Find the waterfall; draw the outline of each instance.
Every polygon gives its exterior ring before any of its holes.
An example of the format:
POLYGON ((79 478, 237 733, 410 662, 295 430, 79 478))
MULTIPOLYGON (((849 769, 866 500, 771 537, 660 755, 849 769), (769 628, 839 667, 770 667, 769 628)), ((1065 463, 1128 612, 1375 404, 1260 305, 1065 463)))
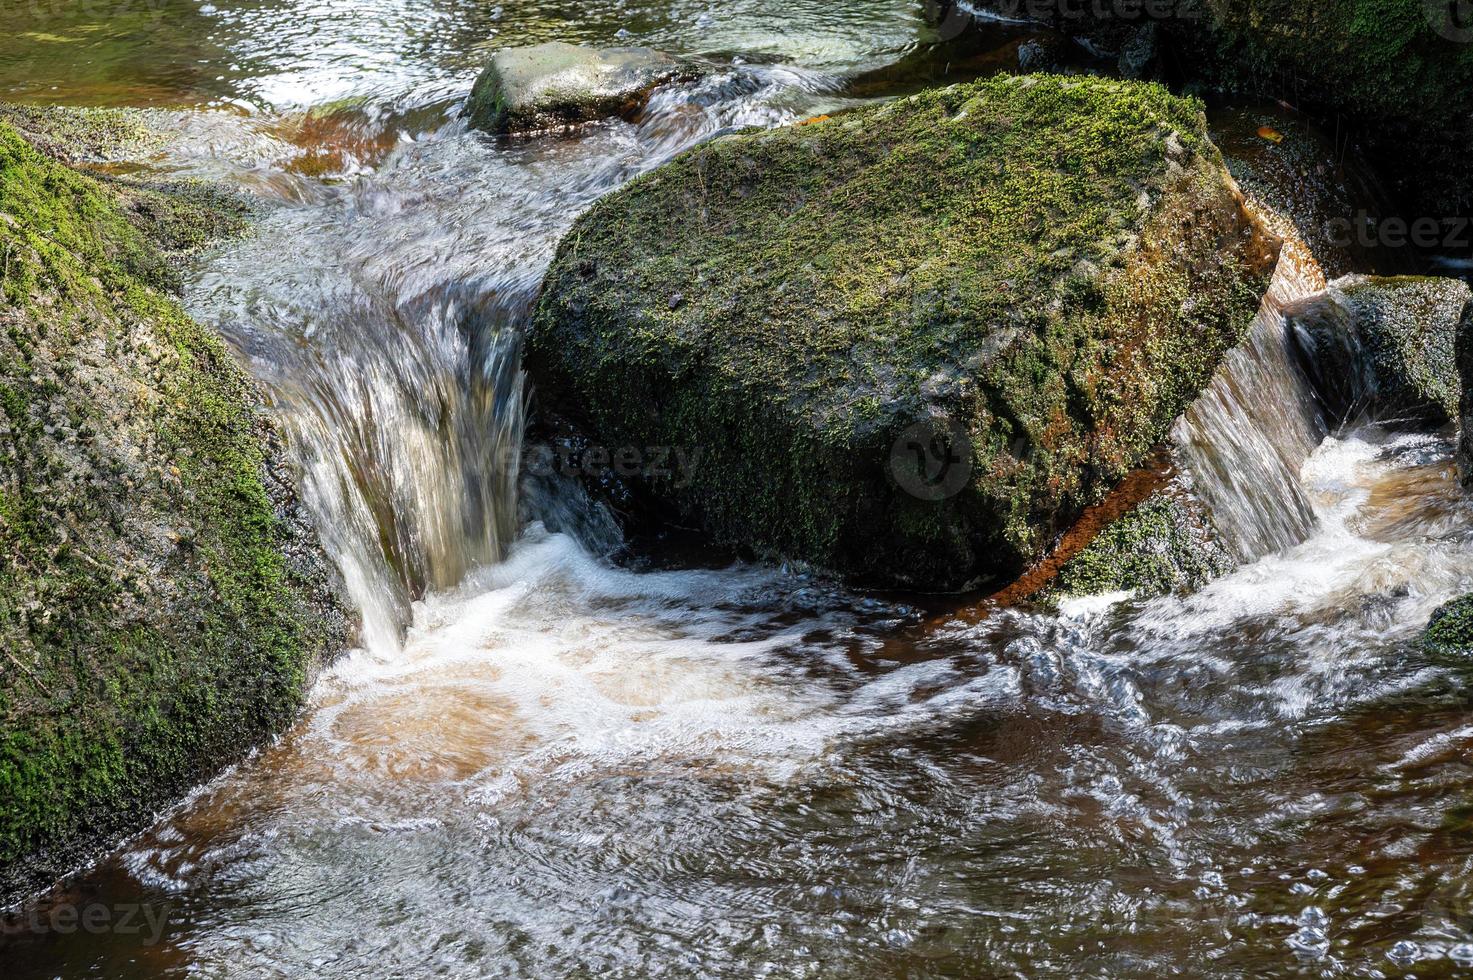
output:
POLYGON ((374 115, 359 136, 391 147, 376 167, 303 193, 301 183, 284 176, 261 182, 263 193, 280 199, 260 220, 253 235, 216 258, 188 291, 187 304, 198 319, 218 326, 263 386, 295 456, 302 495, 364 621, 363 645, 371 651, 395 652, 414 617, 412 603, 461 583, 471 572, 502 560, 523 522, 536 519, 607 549, 612 520, 547 474, 525 473, 520 465, 527 393, 520 366, 520 334, 558 241, 577 214, 605 194, 698 141, 731 129, 789 122, 799 115, 786 103, 796 92, 827 93, 837 84, 830 76, 779 66, 753 66, 718 72, 687 87, 657 91, 638 120, 591 127, 575 140, 496 141, 467 130, 454 103, 435 103, 406 114, 374 115), (422 121, 419 132, 400 132, 403 117, 422 121))
POLYGON ((1193 493, 1207 507, 1223 544, 1244 563, 1303 542, 1314 528, 1315 516, 1300 481, 1300 470, 1327 433, 1308 381, 1295 363, 1284 308, 1318 290, 1323 283, 1317 265, 1296 247, 1284 248, 1270 288, 1245 342, 1228 355, 1209 385, 1176 424, 1171 435, 1183 473, 1193 493))
POLYGON ((410 603, 428 591, 454 586, 474 567, 499 560, 516 531, 516 492, 525 396, 511 317, 479 295, 451 291, 403 308, 340 309, 342 335, 358 339, 324 356, 312 355, 316 369, 275 387, 276 413, 287 430, 302 472, 303 497, 314 512, 329 552, 338 558, 350 593, 364 615, 365 646, 392 650, 403 624, 410 620, 410 603))

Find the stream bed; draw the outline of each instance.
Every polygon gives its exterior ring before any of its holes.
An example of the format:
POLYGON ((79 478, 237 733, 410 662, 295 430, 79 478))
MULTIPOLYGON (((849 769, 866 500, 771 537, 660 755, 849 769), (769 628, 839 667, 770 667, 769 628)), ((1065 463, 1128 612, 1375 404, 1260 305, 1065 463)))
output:
MULTIPOLYGON (((327 669, 296 727, 207 785, 91 871, 0 927, 4 977, 664 977, 1448 975, 1473 968, 1473 668, 1426 655, 1414 642, 1439 604, 1473 590, 1473 507, 1456 485, 1452 433, 1410 433, 1363 420, 1324 433, 1283 494, 1264 494, 1235 517, 1248 539, 1292 508, 1299 532, 1191 597, 1076 599, 1053 613, 864 594, 791 570, 697 558, 630 564, 610 559, 611 528, 569 485, 525 482, 519 465, 531 392, 518 367, 518 334, 560 235, 591 202, 702 139, 736 127, 781 125, 856 103, 844 80, 898 62, 929 31, 919 3, 621 2, 597 5, 439 0, 141 0, 79 5, 36 1, 0 12, 0 30, 21 40, 0 55, 0 99, 148 107, 180 135, 140 165, 152 174, 222 180, 261 201, 257 232, 205 258, 185 294, 190 313, 219 327, 266 390, 300 466, 304 496, 365 620, 363 644, 327 669), (658 47, 718 64, 709 78, 661 90, 639 118, 595 124, 573 135, 496 139, 467 130, 458 110, 490 49, 551 39, 658 47), (139 929, 63 927, 57 909, 148 909, 139 929)), ((1232 388, 1223 407, 1192 417, 1198 444, 1231 439, 1232 388)), ((970 27, 1010 59, 1029 30, 997 23, 970 27)))

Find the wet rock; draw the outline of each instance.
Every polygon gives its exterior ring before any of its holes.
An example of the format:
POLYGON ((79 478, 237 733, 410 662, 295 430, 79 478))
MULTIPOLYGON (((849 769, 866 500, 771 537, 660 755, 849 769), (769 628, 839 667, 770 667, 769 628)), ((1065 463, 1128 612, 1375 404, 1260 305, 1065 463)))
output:
POLYGON ((973 15, 953 4, 944 4, 948 12, 935 17, 913 45, 894 62, 856 74, 848 80, 845 92, 852 97, 890 97, 927 87, 969 81, 1005 72, 1062 70, 1069 61, 1064 41, 1055 34, 1024 25, 973 19, 973 15))
POLYGON ((1149 77, 1154 74, 1158 43, 1158 26, 1156 22, 1150 21, 1132 29, 1121 45, 1117 57, 1117 68, 1123 77, 1137 79, 1149 77))
POLYGON ((190 320, 169 293, 178 273, 167 252, 185 250, 239 220, 232 210, 211 215, 207 195, 174 201, 161 189, 94 180, 55 163, 0 123, 0 232, 4 300, 0 305, 0 722, 0 906, 54 880, 150 821, 155 812, 292 721, 314 671, 350 641, 351 627, 335 578, 294 495, 279 442, 263 416, 257 391, 218 336, 190 320))
POLYGON ((531 47, 500 49, 475 83, 466 109, 472 126, 493 133, 520 132, 567 127, 638 110, 654 88, 677 80, 698 78, 705 70, 693 62, 678 60, 650 49, 633 47, 601 49, 553 41, 531 47))
POLYGON ((981 8, 1049 24, 1103 51, 1124 51, 1132 32, 1156 23, 1170 62, 1191 81, 1233 93, 1284 100, 1305 109, 1338 116, 1349 138, 1364 148, 1392 184, 1397 197, 1412 203, 1424 215, 1466 214, 1473 197, 1473 115, 1467 111, 1467 93, 1473 89, 1473 30, 1462 4, 1419 0, 1328 0, 1312 4, 1296 0, 1151 0, 1147 3, 1032 3, 1027 0, 978 0, 981 8))
POLYGON ((1464 665, 1466 656, 1473 653, 1473 595, 1467 595, 1445 604, 1434 613, 1422 637, 1422 646, 1432 655, 1457 656, 1460 666, 1464 665))
POLYGON ((1325 292, 1286 310, 1304 365, 1331 419, 1347 420, 1364 411, 1378 418, 1438 426, 1458 417, 1460 384, 1455 356, 1456 335, 1470 300, 1470 288, 1460 280, 1426 277, 1379 278, 1354 276, 1334 281, 1325 292))
POLYGON ((1356 222, 1367 215, 1390 213, 1390 205, 1385 199, 1369 164, 1303 115, 1276 105, 1218 110, 1210 114, 1210 132, 1256 216, 1285 241, 1285 250, 1301 268, 1315 268, 1322 283, 1354 273, 1397 275, 1416 271, 1415 265, 1399 250, 1367 247, 1356 231, 1356 222))
POLYGON ((1211 517, 1180 480, 1174 480, 1101 530, 1084 549, 1065 563, 1048 586, 1048 595, 1089 596, 1128 591, 1139 598, 1197 591, 1216 578, 1233 570, 1239 564, 1218 539, 1211 517))
POLYGON ((529 331, 527 360, 546 412, 573 419, 601 444, 699 447, 702 461, 683 487, 652 480, 643 485, 651 503, 722 542, 770 556, 798 559, 861 580, 944 590, 1015 577, 1159 442, 1253 320, 1279 247, 1252 224, 1206 132, 1200 106, 1153 85, 1031 75, 992 79, 841 114, 806 126, 731 136, 703 145, 602 201, 577 222, 559 249, 529 331))
POLYGON ((1470 302, 1458 327, 1455 345, 1455 355, 1459 381, 1459 437, 1457 449, 1457 464, 1461 481, 1464 487, 1473 487, 1473 303, 1470 302))
POLYGON ((1024 73, 1057 72, 1065 65, 1066 61, 1061 43, 1057 38, 1050 35, 1042 35, 1030 38, 1019 45, 1017 52, 1017 69, 1024 73))
POLYGON ((11 126, 34 146, 53 158, 69 163, 104 163, 136 160, 163 149, 175 140, 166 112, 145 109, 22 105, 0 102, 0 122, 11 126))

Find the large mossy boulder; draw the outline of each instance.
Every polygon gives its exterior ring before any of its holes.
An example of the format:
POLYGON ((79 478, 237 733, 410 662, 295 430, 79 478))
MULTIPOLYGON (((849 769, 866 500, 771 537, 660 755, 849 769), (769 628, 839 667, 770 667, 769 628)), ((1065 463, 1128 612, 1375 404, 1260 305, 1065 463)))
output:
POLYGON ((0 638, 0 906, 61 875, 126 834, 144 826, 155 811, 292 720, 314 671, 351 636, 336 584, 292 491, 278 441, 260 413, 257 391, 218 337, 189 319, 168 292, 175 277, 163 251, 195 244, 237 220, 210 207, 141 188, 99 182, 54 163, 0 123, 0 638))
POLYGON ((1364 412, 1380 419, 1438 426, 1457 418, 1461 386, 1455 356, 1457 332, 1473 294, 1461 280, 1431 277, 1377 277, 1351 276, 1335 281, 1322 293, 1285 310, 1307 373, 1332 419, 1344 420, 1364 412))
POLYGON ((576 223, 559 248, 527 337, 527 361, 545 410, 569 419, 610 450, 680 447, 698 463, 676 480, 654 472, 644 486, 653 497, 722 542, 814 564, 865 581, 944 589, 1016 576, 1157 443, 1253 320, 1279 247, 1253 224, 1205 131, 1201 107, 1153 85, 1047 76, 1007 77, 939 90, 790 128, 729 136, 694 149, 600 202, 576 223))
POLYGON ((494 134, 564 128, 625 113, 640 108, 655 87, 678 80, 697 77, 703 72, 694 63, 678 60, 644 47, 596 48, 555 41, 528 47, 503 49, 495 53, 473 87, 466 110, 472 126, 494 134))

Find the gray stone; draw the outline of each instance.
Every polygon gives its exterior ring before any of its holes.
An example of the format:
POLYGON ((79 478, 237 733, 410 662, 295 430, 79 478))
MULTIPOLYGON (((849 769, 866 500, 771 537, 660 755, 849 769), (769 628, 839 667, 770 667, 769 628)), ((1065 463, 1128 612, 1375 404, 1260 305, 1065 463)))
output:
POLYGON ((698 78, 705 70, 692 62, 680 61, 648 48, 628 47, 597 49, 557 41, 529 47, 498 50, 474 85, 466 111, 473 126, 491 133, 519 132, 569 127, 635 110, 641 106, 654 88, 675 80, 698 78))
POLYGON ((1457 331, 1471 296, 1468 286, 1459 280, 1430 277, 1383 278, 1352 276, 1336 280, 1322 293, 1286 311, 1305 366, 1332 421, 1344 420, 1365 411, 1376 418, 1439 426, 1458 416, 1460 385, 1454 354, 1457 331))

